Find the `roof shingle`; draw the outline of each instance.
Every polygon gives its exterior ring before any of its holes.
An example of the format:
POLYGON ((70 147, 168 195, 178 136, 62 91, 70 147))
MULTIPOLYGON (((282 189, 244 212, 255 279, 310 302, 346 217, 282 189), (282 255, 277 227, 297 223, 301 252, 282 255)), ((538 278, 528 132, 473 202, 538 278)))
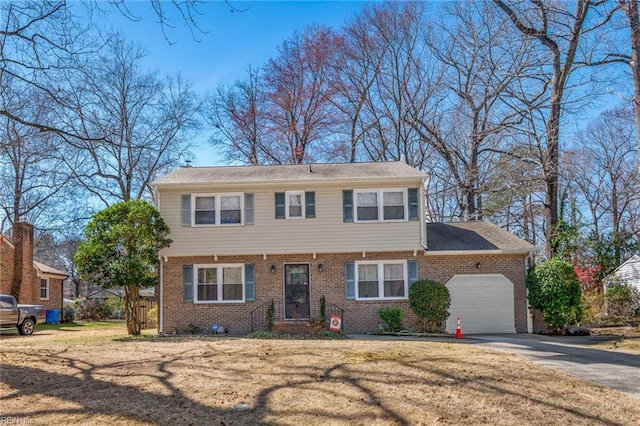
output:
POLYGON ((535 246, 521 238, 489 222, 480 221, 474 222, 429 223, 427 223, 427 242, 428 252, 449 251, 496 251, 520 253, 525 253, 535 251, 535 246))

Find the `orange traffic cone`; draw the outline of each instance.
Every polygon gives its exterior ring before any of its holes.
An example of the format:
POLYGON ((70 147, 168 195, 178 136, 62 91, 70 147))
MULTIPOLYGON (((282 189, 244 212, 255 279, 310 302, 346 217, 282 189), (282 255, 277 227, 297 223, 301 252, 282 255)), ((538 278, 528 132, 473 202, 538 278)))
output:
POLYGON ((457 339, 461 339, 463 337, 462 335, 460 321, 460 317, 457 317, 457 322, 456 337, 457 339))

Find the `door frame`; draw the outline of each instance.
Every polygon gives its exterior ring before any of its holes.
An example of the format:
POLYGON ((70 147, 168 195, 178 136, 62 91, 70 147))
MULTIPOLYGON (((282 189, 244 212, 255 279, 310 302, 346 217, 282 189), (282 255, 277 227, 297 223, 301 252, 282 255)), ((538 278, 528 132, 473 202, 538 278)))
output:
POLYGON ((311 264, 308 262, 287 262, 283 264, 283 279, 282 283, 283 299, 283 316, 284 320, 289 321, 299 319, 308 320, 311 316, 311 300, 310 296, 311 292, 310 288, 311 282, 311 264), (287 296, 286 292, 287 280, 287 270, 289 266, 305 266, 307 269, 306 303, 308 312, 306 316, 301 316, 297 318, 293 317, 287 317, 287 296))

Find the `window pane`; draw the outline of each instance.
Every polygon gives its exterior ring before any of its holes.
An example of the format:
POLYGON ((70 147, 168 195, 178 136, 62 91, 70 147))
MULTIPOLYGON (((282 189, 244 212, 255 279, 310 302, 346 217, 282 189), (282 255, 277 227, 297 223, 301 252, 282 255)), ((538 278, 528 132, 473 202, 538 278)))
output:
POLYGON ((404 264, 384 264, 384 280, 403 280, 404 264))
POLYGON ((385 280, 384 285, 384 297, 404 297, 404 280, 398 281, 393 280, 389 281, 385 280))
POLYGON ((208 225, 211 224, 215 224, 215 211, 196 211, 195 214, 195 223, 198 224, 208 225))
POLYGON ((223 284, 223 300, 242 300, 243 295, 242 292, 242 269, 237 267, 230 267, 226 268, 223 268, 222 274, 223 284))
POLYGON ((221 209, 226 210, 239 210, 241 206, 240 200, 240 196, 221 196, 221 209))
POLYGON ((375 298, 379 297, 378 280, 378 266, 375 264, 366 264, 364 265, 358 265, 358 296, 361 298, 375 298))
POLYGON ((202 284, 198 284, 198 301, 212 301, 217 300, 217 285, 202 284))
POLYGON ((384 220, 400 220, 404 219, 404 196, 403 192, 384 192, 383 197, 384 209, 384 220))
POLYGON ((361 192, 357 194, 357 204, 360 206, 377 206, 377 198, 378 194, 375 192, 361 192))
POLYGON ((231 268, 227 267, 223 269, 223 284, 237 284, 242 283, 242 272, 241 268, 235 267, 231 268))
POLYGON ((293 194, 288 194, 289 212, 289 217, 302 217, 302 193, 295 193, 293 194))
POLYGON ((404 264, 383 264, 384 274, 384 297, 404 297, 404 264))
POLYGON ((215 197, 196 197, 195 208, 197 210, 215 210, 215 197))
POLYGON ((366 281, 358 280, 358 296, 361 298, 376 298, 379 296, 378 285, 378 281, 366 281))
POLYGON ((241 204, 240 200, 240 196, 221 196, 221 207, 220 218, 221 224, 237 224, 241 223, 241 210, 240 208, 241 204))

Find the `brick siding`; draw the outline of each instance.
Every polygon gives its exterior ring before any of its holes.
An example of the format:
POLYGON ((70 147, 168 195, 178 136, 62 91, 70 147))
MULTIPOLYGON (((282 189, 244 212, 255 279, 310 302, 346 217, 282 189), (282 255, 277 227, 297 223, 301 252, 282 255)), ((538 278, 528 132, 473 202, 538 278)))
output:
MULTIPOLYGON (((229 328, 231 334, 245 334, 251 332, 250 312, 257 307, 268 303, 272 300, 282 301, 284 293, 284 263, 309 264, 310 282, 309 288, 311 305, 316 305, 323 294, 328 304, 334 304, 344 309, 343 325, 345 333, 359 333, 375 331, 380 323, 378 308, 385 306, 398 306, 405 312, 404 323, 410 328, 417 329, 417 320, 410 308, 408 300, 388 301, 363 301, 347 300, 345 296, 345 262, 367 260, 417 260, 419 265, 419 277, 433 279, 445 283, 456 274, 502 274, 514 284, 515 324, 517 333, 525 333, 527 329, 527 310, 524 262, 525 254, 501 255, 425 256, 421 253, 415 256, 410 252, 368 253, 364 256, 354 253, 318 254, 315 260, 311 254, 287 255, 269 255, 266 260, 261 256, 220 256, 215 262, 213 257, 170 257, 163 264, 164 283, 162 304, 163 314, 163 333, 184 333, 192 324, 206 330, 215 322, 229 328), (183 265, 208 264, 249 263, 255 265, 255 301, 243 303, 192 303, 183 301, 183 265), (276 272, 271 272, 271 264, 276 266, 276 272), (322 273, 318 269, 318 263, 323 265, 322 273), (480 261, 480 267, 475 266, 480 261)), ((317 317, 312 309, 312 317, 317 317)))

